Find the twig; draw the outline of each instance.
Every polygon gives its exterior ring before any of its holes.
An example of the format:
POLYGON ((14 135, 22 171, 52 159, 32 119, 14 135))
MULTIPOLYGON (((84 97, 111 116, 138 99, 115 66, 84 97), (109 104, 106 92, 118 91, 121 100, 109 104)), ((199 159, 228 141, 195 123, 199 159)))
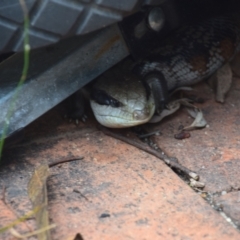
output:
POLYGON ((77 158, 69 158, 55 161, 55 162, 48 164, 49 168, 50 168, 59 164, 73 161, 82 160, 84 159, 84 157, 81 157, 77 158))
POLYGON ((73 189, 73 192, 77 193, 87 201, 89 201, 89 199, 77 189, 73 189))
POLYGON ((133 141, 134 140, 125 137, 121 135, 114 133, 111 131, 101 126, 100 128, 104 134, 105 134, 112 137, 127 143, 140 149, 162 160, 168 165, 171 167, 176 169, 179 170, 184 173, 189 177, 195 179, 196 181, 199 177, 198 175, 187 168, 179 164, 177 159, 172 157, 167 156, 164 152, 159 152, 142 143, 133 141))

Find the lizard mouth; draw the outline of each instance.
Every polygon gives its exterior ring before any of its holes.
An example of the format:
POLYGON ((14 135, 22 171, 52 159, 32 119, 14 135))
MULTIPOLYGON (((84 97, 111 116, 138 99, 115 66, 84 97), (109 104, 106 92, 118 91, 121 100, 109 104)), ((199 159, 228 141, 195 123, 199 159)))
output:
POLYGON ((134 126, 146 123, 147 122, 151 119, 155 111, 155 105, 149 103, 144 109, 140 110, 134 110, 130 111, 123 108, 111 108, 113 107, 99 105, 91 101, 91 105, 93 110, 93 112, 98 122, 104 126, 112 128, 125 128, 134 126))

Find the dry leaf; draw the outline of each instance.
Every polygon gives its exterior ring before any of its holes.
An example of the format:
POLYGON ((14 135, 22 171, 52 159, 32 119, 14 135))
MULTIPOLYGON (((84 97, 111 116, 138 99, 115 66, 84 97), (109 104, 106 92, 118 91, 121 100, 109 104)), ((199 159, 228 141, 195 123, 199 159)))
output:
POLYGON ((217 102, 219 102, 223 103, 226 94, 229 90, 232 84, 232 71, 229 63, 227 63, 215 72, 213 76, 208 80, 208 82, 212 88, 214 88, 216 92, 216 94, 215 98, 217 102))
POLYGON ((31 211, 24 215, 20 217, 14 221, 1 228, 0 229, 0 234, 4 232, 9 229, 10 229, 19 224, 23 222, 31 216, 33 215, 41 209, 37 208, 39 207, 35 208, 31 211))
POLYGON ((180 108, 181 104, 180 105, 179 100, 174 101, 170 102, 169 102, 167 106, 166 106, 167 108, 163 110, 160 114, 161 115, 155 115, 151 118, 149 122, 151 123, 155 123, 159 122, 164 118, 167 116, 168 116, 174 113, 180 108))
POLYGON ((191 87, 184 86, 186 87, 181 87, 177 88, 172 92, 171 92, 170 96, 172 96, 176 93, 180 91, 193 91, 193 88, 191 87))
POLYGON ((54 224, 52 224, 45 228, 36 230, 26 234, 21 234, 19 233, 13 228, 10 229, 11 234, 16 237, 21 239, 25 239, 38 234, 55 227, 57 226, 54 224))
POLYGON ((206 126, 207 124, 206 120, 204 118, 202 111, 200 109, 194 108, 193 109, 187 108, 188 113, 195 119, 191 125, 183 128, 183 130, 192 130, 198 128, 202 128, 206 126))
POLYGON ((182 140, 188 138, 192 137, 190 136, 192 135, 188 132, 183 131, 179 132, 179 133, 174 135, 175 139, 182 140))
POLYGON ((155 115, 150 119, 149 123, 155 123, 159 122, 164 118, 167 116, 171 115, 177 111, 180 107, 181 105, 193 108, 197 108, 192 104, 191 105, 192 100, 185 98, 179 98, 181 99, 174 100, 170 102, 166 105, 166 109, 163 110, 160 114, 161 115, 155 115))
MULTIPOLYGON (((77 233, 74 237, 72 236, 67 237, 65 240, 84 240, 84 239, 80 233, 77 233)), ((70 235, 72 235, 71 233, 70 235)))
POLYGON ((81 234, 79 233, 78 232, 73 240, 84 240, 81 234))
MULTIPOLYGON (((32 202, 34 208, 40 208, 40 210, 39 211, 35 213, 37 228, 39 229, 43 229, 48 227, 49 225, 47 206, 48 201, 47 200, 47 193, 46 182, 49 175, 49 168, 47 164, 44 164, 35 169, 35 170, 29 182, 28 189, 28 193, 29 197, 32 202)), ((38 233, 38 236, 37 234, 39 240, 49 240, 51 239, 49 230, 46 230, 46 231, 38 233)))

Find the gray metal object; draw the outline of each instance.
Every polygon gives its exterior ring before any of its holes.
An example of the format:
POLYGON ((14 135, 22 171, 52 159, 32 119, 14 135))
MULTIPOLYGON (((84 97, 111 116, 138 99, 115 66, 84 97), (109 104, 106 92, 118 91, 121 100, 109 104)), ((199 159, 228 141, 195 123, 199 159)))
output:
POLYGON ((165 19, 164 13, 162 9, 158 7, 156 7, 150 10, 152 11, 149 12, 148 19, 148 23, 151 29, 157 32, 161 30, 162 29, 164 25, 165 19))
POLYGON ((30 59, 30 66, 28 78, 21 88, 17 98, 12 109, 12 115, 8 120, 7 117, 15 90, 21 75, 23 64, 23 54, 19 53, 15 54, 0 65, 0 134, 2 134, 4 125, 7 121, 8 125, 7 136, 24 127, 79 89, 118 62, 129 54, 128 50, 117 25, 112 26, 87 35, 65 40, 51 47, 43 49, 38 49, 31 52, 30 59))
POLYGON ((181 24, 181 17, 182 13, 179 9, 179 3, 175 0, 166 0, 161 2, 161 6, 145 6, 144 11, 140 11, 134 14, 123 19, 119 24, 126 42, 130 50, 131 54, 136 60, 140 58, 145 58, 149 53, 154 48, 158 47, 160 40, 167 36, 167 35, 181 24))
MULTIPOLYGON (((140 8, 137 0, 123 0, 119 1, 111 0, 80 0, 76 1, 64 0, 24 0, 29 13, 29 37, 32 48, 35 48, 55 43, 67 36, 82 35, 102 28, 122 20, 124 16, 128 15, 140 8), (138 3, 139 7, 136 9, 135 7, 138 3)), ((1 34, 0 43, 0 52, 17 51, 23 51, 23 41, 24 35, 23 26, 24 18, 20 0, 0 0, 0 30, 1 34)))
MULTIPOLYGON (((122 0, 118 1, 114 0, 24 0, 29 13, 29 38, 32 48, 36 48, 49 45, 57 42, 63 38, 76 35, 82 35, 91 32, 120 21, 125 17, 141 9, 142 4, 146 5, 147 4, 161 4, 163 0, 146 1, 140 0, 122 0)), ((20 0, 0 0, 0 31, 1 35, 0 42, 0 52, 19 51, 23 51, 23 40, 24 36, 23 25, 24 20, 23 11, 20 0)))

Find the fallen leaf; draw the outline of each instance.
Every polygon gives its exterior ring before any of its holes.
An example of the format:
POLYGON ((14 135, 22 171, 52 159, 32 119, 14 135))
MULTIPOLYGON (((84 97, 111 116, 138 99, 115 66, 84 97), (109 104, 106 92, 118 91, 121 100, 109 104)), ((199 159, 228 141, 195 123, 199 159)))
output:
POLYGON ((172 96, 176 93, 180 91, 193 91, 193 88, 191 87, 184 86, 186 87, 180 87, 175 89, 174 91, 170 93, 170 96, 172 96))
POLYGON ((40 233, 45 232, 45 231, 55 227, 57 226, 55 224, 51 224, 53 225, 50 225, 45 228, 36 230, 26 234, 21 234, 19 233, 13 228, 10 229, 11 234, 16 237, 21 239, 25 239, 30 237, 34 235, 36 235, 40 233))
POLYGON ((159 122, 164 118, 167 116, 168 116, 174 113, 180 108, 181 104, 180 105, 179 100, 174 100, 176 101, 169 102, 165 109, 158 115, 154 115, 150 120, 149 122, 151 123, 155 123, 159 122))
MULTIPOLYGON (((28 193, 29 197, 32 202, 34 208, 40 208, 40 210, 39 211, 35 213, 37 228, 40 229, 48 228, 49 227, 49 223, 47 207, 48 202, 47 197, 47 193, 46 182, 49 175, 49 167, 47 164, 43 164, 36 168, 29 182, 28 189, 28 193)), ((37 234, 39 240, 51 240, 49 228, 45 231, 41 232, 37 234)))
POLYGON ((182 131, 179 133, 174 135, 175 139, 182 140, 190 137, 191 136, 189 132, 182 131))
POLYGON ((191 117, 195 118, 194 119, 193 123, 189 126, 183 128, 183 130, 192 130, 198 128, 202 128, 206 126, 207 124, 206 120, 204 118, 203 114, 201 110, 197 108, 192 108, 194 109, 187 108, 188 113, 192 116, 191 117))
POLYGON ((232 84, 232 71, 229 63, 227 63, 215 72, 209 80, 208 78, 208 82, 210 86, 214 89, 216 93, 215 98, 217 102, 221 102, 222 103, 224 102, 226 93, 228 92, 232 84))
POLYGON ((81 234, 79 233, 78 232, 73 240, 84 240, 81 234))
POLYGON ((9 229, 10 229, 19 224, 23 222, 33 215, 40 210, 39 209, 38 207, 36 208, 35 208, 31 211, 24 215, 20 217, 14 221, 1 228, 0 229, 0 234, 4 232, 9 229))

